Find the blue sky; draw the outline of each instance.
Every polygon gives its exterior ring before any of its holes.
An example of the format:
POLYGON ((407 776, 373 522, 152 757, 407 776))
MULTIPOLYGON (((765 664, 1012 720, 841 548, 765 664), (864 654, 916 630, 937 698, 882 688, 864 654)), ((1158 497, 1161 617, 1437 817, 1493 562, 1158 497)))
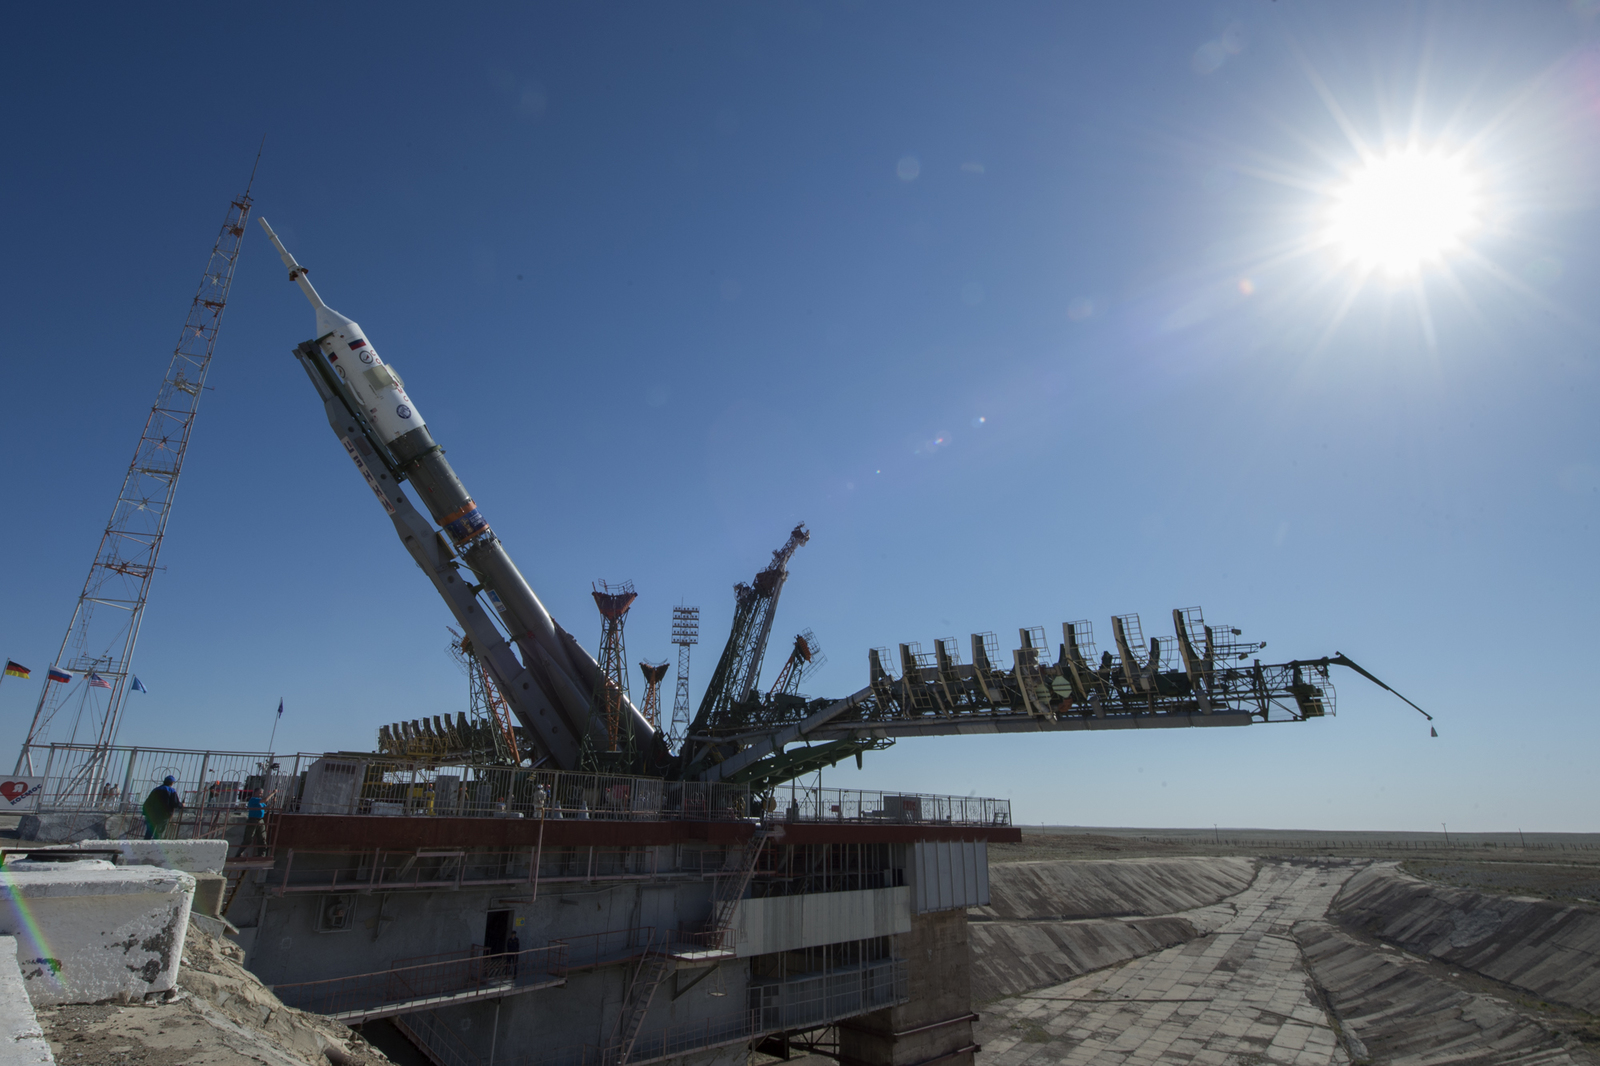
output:
MULTIPOLYGON (((360 321, 397 370, 465 482, 554 616, 592 648, 599 633, 589 582, 634 579, 641 593, 627 629, 631 657, 666 658, 671 605, 702 606, 696 696, 726 635, 733 595, 802 519, 814 537, 795 557, 776 632, 814 628, 830 660, 807 687, 840 696, 864 684, 868 647, 1037 625, 1137 611, 1156 633, 1172 608, 1197 604, 1288 658, 1345 652, 1437 715, 1439 732, 1380 689, 1341 675, 1336 719, 1251 729, 911 741, 823 775, 829 785, 1011 796, 1019 821, 1080 824, 1597 831, 1588 756, 1600 738, 1593 688, 1600 453, 1594 434, 1600 28, 1594 4, 1278 3, 1223 4, 632 4, 452 9, 281 4, 255 12, 103 7, 19 12, 1 49, 7 216, 0 440, 8 457, 0 652, 36 671, 0 685, 0 751, 17 750, 221 217, 267 138, 253 196, 330 304, 360 321), (1317 242, 1333 195, 1363 156, 1411 142, 1459 156, 1479 193, 1479 223, 1457 252, 1406 280, 1363 273, 1317 242)), ((309 309, 254 226, 244 250, 145 621, 123 740, 152 746, 262 747, 281 696, 280 751, 366 748, 380 723, 464 708, 465 682, 446 652, 448 617, 343 455, 289 349, 314 328, 309 309)))

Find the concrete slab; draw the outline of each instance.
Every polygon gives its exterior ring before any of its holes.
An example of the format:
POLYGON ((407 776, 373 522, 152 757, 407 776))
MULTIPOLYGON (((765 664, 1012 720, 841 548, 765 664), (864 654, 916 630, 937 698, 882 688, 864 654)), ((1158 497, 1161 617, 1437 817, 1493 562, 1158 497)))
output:
POLYGON ((73 846, 89 848, 114 848, 121 852, 123 865, 144 865, 182 871, 193 874, 220 874, 225 866, 230 845, 226 840, 214 839, 156 840, 84 839, 75 842, 73 846))
POLYGON ((103 861, 60 863, 21 861, 7 863, 0 887, 0 935, 15 936, 21 945, 17 957, 30 1000, 36 1005, 143 999, 146 994, 175 988, 196 880, 190 874, 151 867, 118 867, 103 861))
POLYGON ((0 1066, 37 1066, 54 1063, 54 1058, 37 1019, 17 962, 17 940, 13 937, 0 937, 0 1066))

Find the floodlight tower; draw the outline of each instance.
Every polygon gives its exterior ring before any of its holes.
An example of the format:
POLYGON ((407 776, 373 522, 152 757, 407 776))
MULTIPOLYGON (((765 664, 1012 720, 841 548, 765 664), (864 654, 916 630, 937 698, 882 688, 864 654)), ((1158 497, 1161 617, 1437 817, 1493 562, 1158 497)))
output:
POLYGON ((677 748, 686 737, 690 720, 690 690, 689 686, 690 650, 698 641, 699 607, 674 607, 672 627, 672 643, 678 647, 678 661, 676 673, 676 689, 671 722, 667 740, 670 747, 677 748))
POLYGON ((616 585, 600 582, 594 583, 592 595, 602 616, 602 633, 598 660, 600 668, 593 705, 603 715, 610 751, 614 753, 620 750, 623 708, 624 701, 630 699, 630 693, 623 632, 627 614, 637 595, 631 580, 616 585))
MULTIPOLYGON (((54 665, 68 672, 71 681, 44 684, 17 766, 17 772, 33 772, 32 748, 45 744, 55 718, 69 704, 76 705, 69 740, 88 739, 101 751, 114 745, 132 676, 133 654, 185 456, 219 332, 252 202, 254 167, 245 194, 231 201, 110 516, 54 665)), ((79 783, 92 788, 93 780, 79 783)))

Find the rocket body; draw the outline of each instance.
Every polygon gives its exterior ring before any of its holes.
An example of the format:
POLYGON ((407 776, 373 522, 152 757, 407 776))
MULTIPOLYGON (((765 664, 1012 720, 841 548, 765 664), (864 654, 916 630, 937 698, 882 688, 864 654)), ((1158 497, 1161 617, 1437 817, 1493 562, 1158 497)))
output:
MULTIPOLYGON (((598 664, 551 617, 511 559, 437 445, 397 373, 383 361, 359 324, 327 306, 263 217, 259 220, 295 281, 315 309, 318 333, 316 345, 328 371, 345 385, 377 443, 388 450, 396 474, 412 481, 431 517, 492 599, 521 654, 524 667, 536 678, 546 700, 556 709, 573 740, 587 735, 606 742, 606 727, 590 706, 601 676, 598 664)), ((640 750, 649 753, 659 740, 641 714, 629 705, 640 750)), ((531 721, 519 711, 524 723, 538 734, 561 728, 547 721, 531 721)))

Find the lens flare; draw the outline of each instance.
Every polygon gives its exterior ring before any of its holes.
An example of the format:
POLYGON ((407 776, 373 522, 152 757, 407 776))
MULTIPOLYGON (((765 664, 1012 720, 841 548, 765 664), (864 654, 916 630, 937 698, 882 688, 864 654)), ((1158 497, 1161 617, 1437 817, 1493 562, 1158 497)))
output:
POLYGON ((1329 217, 1328 240, 1367 270, 1383 269, 1392 275, 1407 275, 1459 248, 1463 238, 1479 226, 1480 204, 1476 182, 1460 159, 1412 148, 1367 160, 1337 193, 1329 217))

